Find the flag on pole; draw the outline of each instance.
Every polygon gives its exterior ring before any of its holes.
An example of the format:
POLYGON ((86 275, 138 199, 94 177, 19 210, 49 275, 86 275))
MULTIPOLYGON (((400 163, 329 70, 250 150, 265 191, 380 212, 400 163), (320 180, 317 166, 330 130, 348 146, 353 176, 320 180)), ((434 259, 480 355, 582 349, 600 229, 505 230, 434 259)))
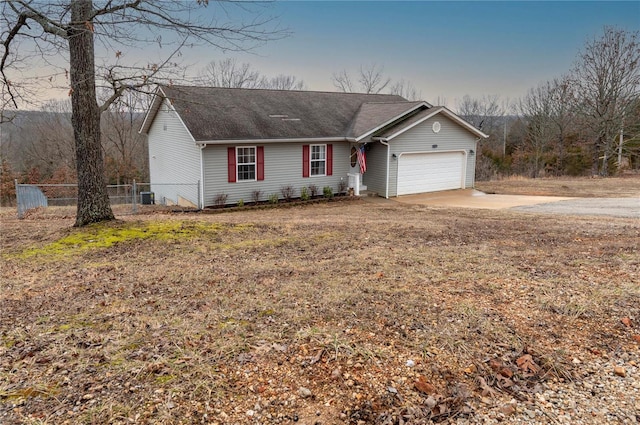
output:
POLYGON ((358 162, 360 166, 360 173, 362 174, 366 172, 366 160, 365 145, 361 145, 357 152, 357 156, 358 162))

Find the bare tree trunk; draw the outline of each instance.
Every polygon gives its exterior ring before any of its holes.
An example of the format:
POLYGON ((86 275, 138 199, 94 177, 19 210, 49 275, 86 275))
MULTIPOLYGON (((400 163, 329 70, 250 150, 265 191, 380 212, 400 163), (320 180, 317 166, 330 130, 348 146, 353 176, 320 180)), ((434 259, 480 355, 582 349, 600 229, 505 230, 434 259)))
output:
POLYGON ((562 129, 560 129, 558 140, 558 151, 559 149, 556 171, 557 176, 564 174, 564 170, 565 158, 566 155, 565 150, 565 142, 564 137, 565 139, 564 133, 562 129))
POLYGON ((76 165, 78 177, 78 192, 77 213, 75 226, 82 226, 92 223, 110 220, 115 218, 111 209, 106 186, 100 131, 100 111, 96 100, 93 27, 90 18, 93 8, 92 0, 71 0, 71 28, 69 32, 70 68, 72 115, 76 153, 76 165))
POLYGON ((599 137, 593 146, 592 168, 591 172, 592 176, 597 176, 601 173, 599 173, 600 165, 599 160, 600 162, 600 150, 601 142, 600 137, 599 137))

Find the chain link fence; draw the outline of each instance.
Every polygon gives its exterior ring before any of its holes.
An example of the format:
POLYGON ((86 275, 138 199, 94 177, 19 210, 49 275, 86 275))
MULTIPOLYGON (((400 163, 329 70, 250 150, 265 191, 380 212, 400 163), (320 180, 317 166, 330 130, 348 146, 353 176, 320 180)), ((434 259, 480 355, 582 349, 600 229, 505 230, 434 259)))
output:
MULTIPOLYGON (((200 195, 200 182, 191 184, 177 183, 153 184, 153 188, 163 192, 168 189, 174 191, 178 188, 186 188, 198 194, 196 202, 183 203, 181 198, 171 199, 163 195, 157 199, 150 183, 138 183, 133 180, 133 184, 113 185, 107 185, 108 193, 111 205, 117 207, 122 214, 134 214, 138 212, 140 205, 177 205, 182 207, 199 208, 201 204, 200 195)), ((21 184, 15 181, 16 195, 17 215, 20 219, 24 218, 28 211, 41 208, 60 207, 69 207, 77 205, 77 184, 21 184)))

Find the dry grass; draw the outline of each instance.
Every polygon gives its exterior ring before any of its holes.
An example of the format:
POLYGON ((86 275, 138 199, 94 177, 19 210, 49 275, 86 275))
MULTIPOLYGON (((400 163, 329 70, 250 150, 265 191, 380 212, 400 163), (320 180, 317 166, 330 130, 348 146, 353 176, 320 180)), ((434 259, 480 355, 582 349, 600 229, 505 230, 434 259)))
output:
POLYGON ((570 178, 550 178, 528 179, 518 176, 500 180, 476 182, 476 188, 486 193, 549 196, 584 197, 640 197, 640 174, 630 174, 623 177, 593 178, 582 177, 570 178))
POLYGON ((139 215, 92 229, 96 235, 118 234, 120 239, 107 246, 94 239, 74 236, 87 230, 72 229, 73 218, 18 219, 2 216, 2 278, 0 290, 0 423, 292 423, 349 423, 391 420, 399 414, 434 414, 424 409, 426 396, 414 383, 421 377, 432 385, 445 415, 468 414, 469 405, 479 410, 483 390, 479 378, 507 399, 528 397, 528 388, 543 379, 571 379, 575 371, 571 360, 634 347, 630 329, 620 324, 622 316, 640 320, 640 287, 639 223, 632 219, 603 219, 523 214, 505 211, 447 210, 360 201, 213 215, 139 215), (513 372, 519 391, 503 387, 494 369, 496 362, 513 372), (516 360, 528 352, 541 369, 533 376, 517 366, 516 360), (166 227, 176 233, 176 238, 141 237, 140 229, 166 227), (71 254, 62 256, 54 249, 61 240, 76 241, 71 254))

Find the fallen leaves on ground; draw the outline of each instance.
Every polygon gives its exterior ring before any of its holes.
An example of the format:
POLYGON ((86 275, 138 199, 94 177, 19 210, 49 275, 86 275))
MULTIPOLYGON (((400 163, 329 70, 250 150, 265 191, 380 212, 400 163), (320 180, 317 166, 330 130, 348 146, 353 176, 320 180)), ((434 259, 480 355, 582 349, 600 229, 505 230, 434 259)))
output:
POLYGON ((3 219, 0 306, 0 422, 7 423, 229 423, 359 423, 416 424, 470 416, 491 406, 504 407, 504 415, 512 415, 509 400, 535 403, 534 391, 546 380, 568 381, 581 367, 573 358, 599 357, 613 350, 637 349, 638 334, 617 322, 619 317, 640 318, 640 290, 633 283, 640 263, 637 250, 640 228, 635 220, 526 215, 509 212, 450 210, 357 202, 267 211, 252 211, 215 215, 143 215, 125 218, 119 227, 131 222, 173 221, 214 224, 209 231, 166 240, 138 239, 92 248, 61 259, 20 258, 15 254, 52 243, 75 232, 72 218, 3 219))

